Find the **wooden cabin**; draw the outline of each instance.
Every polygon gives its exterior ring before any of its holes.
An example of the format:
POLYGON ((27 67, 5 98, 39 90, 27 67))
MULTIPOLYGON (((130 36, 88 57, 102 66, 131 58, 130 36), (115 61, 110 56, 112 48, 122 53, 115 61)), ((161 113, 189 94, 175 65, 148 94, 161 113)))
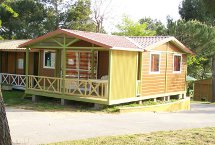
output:
MULTIPOLYGON (((0 43, 0 80, 1 84, 7 84, 13 85, 13 88, 20 89, 25 89, 25 77, 26 79, 25 70, 25 61, 26 55, 25 48, 18 48, 19 45, 28 41, 30 40, 1 40, 0 43)), ((29 60, 31 65, 29 67, 29 74, 34 75, 38 75, 38 60, 39 56, 38 55, 39 53, 35 51, 30 51, 29 55, 30 57, 30 59, 29 60)))
POLYGON ((26 57, 25 61, 26 71, 26 87, 25 92, 28 94, 58 98, 69 100, 81 101, 101 104, 110 105, 156 98, 176 96, 185 97, 186 91, 186 72, 187 68, 186 61, 187 55, 192 53, 189 49, 173 37, 167 36, 141 37, 128 37, 72 30, 64 29, 59 29, 42 36, 28 41, 20 45, 21 48, 26 48, 26 57), (38 52, 38 75, 31 73, 29 68, 32 67, 31 58, 31 51, 38 52))

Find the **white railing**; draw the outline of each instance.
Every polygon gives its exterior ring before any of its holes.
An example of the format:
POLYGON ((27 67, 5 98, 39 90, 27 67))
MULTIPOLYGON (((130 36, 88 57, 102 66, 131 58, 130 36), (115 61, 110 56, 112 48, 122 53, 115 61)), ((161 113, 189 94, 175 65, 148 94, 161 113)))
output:
POLYGON ((0 73, 0 83, 3 84, 11 85, 21 87, 25 87, 26 81, 26 77, 25 75, 13 74, 4 73, 0 73))
POLYGON ((92 80, 90 79, 86 80, 74 79, 70 79, 66 78, 64 82, 62 78, 50 77, 41 76, 37 76, 29 75, 28 78, 28 88, 26 89, 54 93, 52 92, 59 93, 63 93, 69 95, 85 97, 108 98, 108 80, 92 80))

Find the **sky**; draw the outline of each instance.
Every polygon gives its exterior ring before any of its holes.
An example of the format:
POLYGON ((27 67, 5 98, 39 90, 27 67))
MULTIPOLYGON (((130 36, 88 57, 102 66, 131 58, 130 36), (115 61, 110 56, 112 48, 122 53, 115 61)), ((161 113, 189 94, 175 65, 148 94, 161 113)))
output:
POLYGON ((137 21, 142 18, 147 17, 151 17, 151 18, 160 20, 162 23, 166 24, 166 18, 169 14, 174 20, 180 19, 180 16, 178 12, 178 8, 182 0, 112 0, 111 3, 108 8, 107 17, 105 21, 104 20, 104 25, 105 29, 108 33, 116 31, 115 25, 120 23, 123 15, 127 15, 128 16, 135 21, 137 21))

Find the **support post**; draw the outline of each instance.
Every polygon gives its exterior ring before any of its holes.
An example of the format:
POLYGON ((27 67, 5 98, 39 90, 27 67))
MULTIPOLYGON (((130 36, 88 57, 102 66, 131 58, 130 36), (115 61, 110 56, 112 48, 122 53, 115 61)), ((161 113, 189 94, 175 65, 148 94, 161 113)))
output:
POLYGON ((157 99, 155 98, 152 100, 155 102, 157 102, 157 99))
POLYGON ((63 89, 63 94, 65 94, 65 83, 66 69, 66 37, 64 34, 64 42, 63 53, 62 58, 63 56, 62 61, 63 61, 62 64, 62 68, 63 82, 62 81, 63 89))
POLYGON ((91 54, 91 77, 93 80, 94 76, 94 71, 95 63, 94 65, 95 61, 94 50, 93 48, 91 51, 92 56, 91 54))
POLYGON ((169 102, 170 100, 170 96, 166 96, 166 99, 165 100, 169 102))
POLYGON ((25 69, 26 81, 26 89, 28 89, 28 74, 29 68, 28 70, 29 64, 29 48, 26 48, 26 58, 25 65, 26 63, 25 67, 26 65, 25 69))
POLYGON ((39 101, 40 97, 35 95, 32 95, 32 101, 33 103, 37 103, 39 101))
POLYGON ((61 105, 66 105, 70 102, 69 101, 62 98, 61 99, 61 105))

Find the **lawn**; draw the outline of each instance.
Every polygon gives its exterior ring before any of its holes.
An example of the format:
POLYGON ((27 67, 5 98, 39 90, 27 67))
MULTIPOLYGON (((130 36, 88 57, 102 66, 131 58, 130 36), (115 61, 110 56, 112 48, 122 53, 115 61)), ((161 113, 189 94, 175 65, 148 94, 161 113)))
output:
POLYGON ((28 96, 24 98, 24 94, 25 95, 23 91, 14 90, 12 91, 2 91, 3 96, 5 105, 9 107, 15 107, 25 109, 27 109, 39 111, 87 111, 89 112, 90 110, 94 111, 91 109, 90 109, 92 105, 83 103, 77 102, 73 104, 62 106, 60 103, 60 99, 51 98, 43 97, 36 103, 33 103, 30 96, 29 98, 28 96))
POLYGON ((51 145, 214 145, 215 143, 215 128, 204 128, 200 129, 195 129, 183 130, 169 131, 165 131, 155 132, 147 134, 139 134, 122 136, 102 137, 93 138, 89 139, 73 141, 71 141, 56 143, 48 144, 51 145))

